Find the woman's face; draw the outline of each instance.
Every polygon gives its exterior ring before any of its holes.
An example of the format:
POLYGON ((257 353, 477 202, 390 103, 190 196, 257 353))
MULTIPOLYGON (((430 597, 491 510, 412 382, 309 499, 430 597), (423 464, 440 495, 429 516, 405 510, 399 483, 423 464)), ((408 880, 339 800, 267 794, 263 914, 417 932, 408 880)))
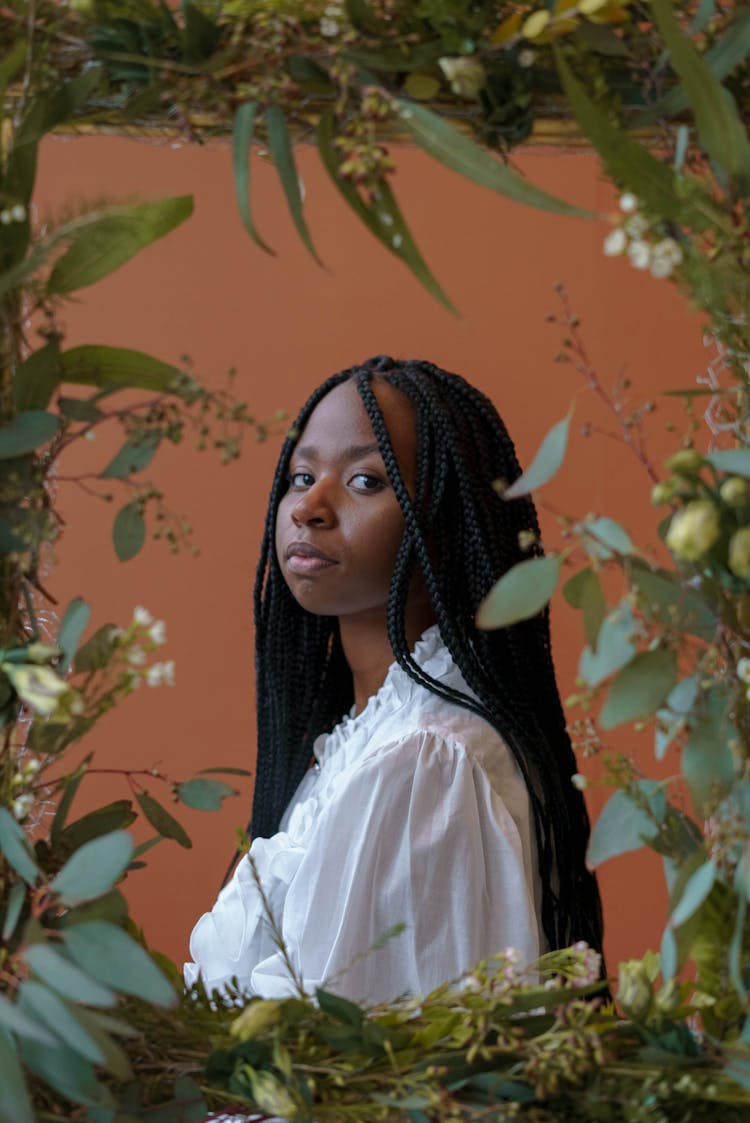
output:
MULTIPOLYGON (((384 616, 394 564, 403 534, 403 515, 387 475, 370 422, 354 382, 339 384, 317 405, 300 436, 290 461, 288 490, 280 502, 276 520, 276 553, 285 581, 299 605, 313 614, 343 617, 359 615, 384 616)), ((415 409, 407 397, 383 381, 370 383, 383 415, 404 483, 413 493, 416 465, 415 409)))

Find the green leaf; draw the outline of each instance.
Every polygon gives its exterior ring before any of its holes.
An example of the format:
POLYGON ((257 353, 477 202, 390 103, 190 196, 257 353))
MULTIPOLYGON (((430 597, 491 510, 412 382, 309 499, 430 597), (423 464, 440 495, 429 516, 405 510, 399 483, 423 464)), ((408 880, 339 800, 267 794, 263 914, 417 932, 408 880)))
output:
POLYGON ((696 700, 700 680, 698 675, 693 675, 677 683, 670 693, 666 700, 666 708, 658 710, 655 737, 655 754, 657 760, 662 760, 669 746, 677 735, 683 728, 696 700))
POLYGON ((333 143, 335 136, 334 114, 329 110, 321 115, 318 128, 318 146, 322 162, 332 181, 346 202, 382 245, 406 264, 409 269, 431 295, 437 299, 452 313, 457 314, 456 309, 433 276, 419 250, 407 226, 396 201, 386 181, 382 181, 378 198, 374 198, 369 205, 364 202, 355 185, 341 176, 339 170, 341 161, 333 143))
POLYGON ((716 865, 711 860, 700 866, 687 881, 678 904, 671 913, 670 923, 673 928, 679 927, 694 914, 707 898, 714 884, 717 874, 716 865))
POLYGON ((581 653, 578 674, 589 686, 597 686, 611 675, 629 663, 635 652, 635 648, 631 640, 635 627, 635 622, 627 603, 623 602, 605 617, 600 628, 595 651, 588 647, 581 653))
POLYGON ((303 203, 298 174, 283 109, 277 104, 271 104, 266 111, 266 119, 269 149, 285 195, 294 224, 304 244, 316 262, 322 264, 313 245, 303 214, 303 203))
POLYGON ((53 820, 50 833, 51 845, 56 848, 59 844, 60 835, 65 825, 73 800, 83 778, 88 762, 87 758, 76 770, 63 778, 62 783, 62 793, 53 820))
POLYGON ((745 478, 750 478, 750 448, 736 448, 727 450, 722 450, 710 453, 705 457, 716 470, 745 478))
POLYGON ((732 177, 750 185, 750 141, 729 91, 724 88, 695 48, 689 38, 682 33, 674 15, 672 0, 653 0, 651 5, 654 19, 670 51, 672 67, 677 74, 694 113, 699 136, 708 155, 732 177))
POLYGON ((51 883, 51 889, 59 895, 63 904, 70 907, 101 896, 109 891, 124 873, 132 856, 134 842, 125 831, 117 831, 84 843, 70 858, 51 883))
POLYGON ((128 504, 119 511, 114 520, 112 533, 115 552, 120 561, 128 561, 138 554, 144 544, 146 536, 146 528, 140 502, 136 500, 128 504))
POLYGON ((25 1011, 37 1016, 54 1035, 76 1053, 95 1064, 103 1063, 104 1058, 100 1048, 80 1022, 69 1004, 43 984, 29 980, 22 983, 19 989, 19 1001, 25 1011))
MULTIPOLYGON (((134 1079, 133 1073, 128 1056, 120 1045, 114 1041, 110 1034, 102 1023, 102 1016, 97 1012, 85 1009, 79 1006, 77 1010, 77 1017, 92 1038, 98 1046, 104 1057, 103 1067, 112 1074, 120 1081, 126 1081, 134 1079)), ((114 1022, 114 1019, 107 1019, 114 1022)), ((118 1123, 122 1121, 118 1118, 118 1123)))
POLYGON ((677 660, 674 652, 666 648, 658 647, 653 650, 639 653, 618 673, 613 682, 599 716, 600 725, 605 729, 611 729, 628 722, 652 715, 665 700, 674 686, 677 675, 677 660))
POLYGON ((276 253, 260 236, 253 222, 249 198, 251 148, 253 139, 254 123, 258 108, 257 102, 247 102, 237 107, 234 118, 232 151, 235 192, 240 216, 244 226, 257 245, 270 255, 276 253))
POLYGON ((113 208, 101 218, 83 227, 73 236, 69 248, 53 267, 47 286, 51 294, 62 295, 79 290, 107 276, 129 260, 138 252, 166 234, 186 220, 192 212, 193 206, 192 196, 179 196, 151 203, 113 208))
POLYGON ((208 811, 212 811, 220 809, 223 799, 239 794, 232 787, 219 781, 196 778, 177 784, 177 793, 181 802, 193 808, 208 811))
POLYGON ((128 827, 137 819, 137 813, 133 810, 131 800, 121 799, 99 807, 85 815, 58 832, 58 843, 70 850, 76 850, 89 841, 128 827))
POLYGON ((600 517, 593 519, 587 519, 576 527, 581 537, 582 545, 590 556, 602 559, 608 559, 617 554, 630 555, 634 550, 634 546, 626 530, 613 519, 606 517, 600 517))
POLYGON ((183 54, 186 62, 197 63, 209 58, 215 50, 219 42, 221 35, 220 28, 196 5, 187 0, 183 0, 184 31, 183 36, 183 54))
POLYGON ((36 1123, 32 1109, 23 1072, 13 1038, 0 1027, 0 1123, 36 1123))
POLYGON ((146 792, 136 793, 136 798, 146 818, 162 837, 173 839, 184 848, 192 848, 192 842, 182 826, 158 801, 146 792))
POLYGON ((35 886, 39 872, 28 838, 22 828, 16 821, 5 807, 0 806, 0 850, 14 870, 31 886, 35 886))
POLYGON ((28 454, 49 441, 56 435, 59 427, 59 419, 54 415, 43 410, 30 410, 18 414, 9 422, 0 426, 0 460, 9 459, 28 454))
POLYGON ((25 1040, 21 1045, 21 1053, 24 1061, 30 1070, 64 1097, 75 1102, 93 1106, 114 1107, 115 1103, 111 1093, 97 1081, 91 1064, 73 1051, 58 1042, 57 1047, 51 1047, 25 1040))
POLYGON ((130 437, 114 458, 100 474, 102 478, 112 478, 123 479, 128 477, 132 474, 143 470, 152 460, 162 440, 162 432, 155 430, 150 430, 143 434, 130 437))
POLYGON ((14 933, 26 899, 26 892, 25 885, 21 882, 16 882, 11 888, 8 894, 5 914, 0 938, 6 943, 10 941, 14 933))
MULTIPOLYGON (((734 20, 727 26, 722 37, 707 50, 703 56, 704 61, 715 77, 719 81, 731 74, 734 69, 742 63, 750 52, 750 10, 738 14, 734 20)), ((659 104, 656 111, 659 116, 673 118, 679 115, 689 104, 684 87, 679 86, 670 90, 659 104)))
POLYGON ((479 628, 490 629, 504 627, 535 616, 548 604, 556 586, 560 571, 560 558, 554 555, 544 557, 532 558, 519 563, 506 572, 498 581, 480 605, 476 615, 476 623, 479 628))
POLYGON ((78 1003, 95 1006, 114 1006, 117 1002, 117 996, 111 989, 92 979, 89 975, 56 951, 48 943, 36 943, 24 950, 23 957, 37 978, 59 994, 78 1003))
POLYGON ((108 623, 99 628, 89 640, 75 653, 74 667, 77 672, 89 672, 102 669, 108 664, 112 656, 116 639, 120 630, 113 623, 108 623))
POLYGON ((364 1012, 358 1005, 345 998, 328 992, 321 988, 316 988, 316 998, 320 1009, 325 1013, 346 1025, 357 1029, 361 1027, 364 1021, 364 1012))
POLYGON ((16 1002, 12 1002, 2 994, 0 994, 0 1030, 5 1030, 13 1033, 20 1037, 54 1046, 56 1042, 56 1037, 41 1025, 37 1019, 24 1012, 16 1002))
POLYGON ((460 132, 450 123, 424 106, 413 102, 397 100, 400 123, 416 144, 446 166, 474 182, 497 192, 515 201, 556 213, 588 218, 593 217, 590 212, 558 199, 525 180, 466 135, 460 132))
POLYGON ((13 385, 16 410, 20 413, 28 411, 45 410, 60 380, 60 350, 58 338, 53 337, 42 347, 33 352, 16 370, 13 385))
POLYGON ((691 793, 696 813, 701 817, 706 817, 719 797, 730 788, 735 777, 735 761, 728 743, 738 735, 730 719, 731 701, 729 694, 720 688, 715 688, 703 694, 703 706, 693 721, 682 755, 682 771, 691 793))
POLYGON ((641 610, 649 617, 669 626, 677 626, 680 630, 710 641, 714 638, 717 625, 714 615, 700 594, 682 583, 677 575, 664 570, 652 569, 638 559, 632 559, 627 565, 626 570, 631 587, 639 593, 641 610))
POLYGON ((184 376, 173 366, 137 350, 99 345, 83 345, 63 352, 60 357, 61 369, 61 381, 104 388, 131 387, 157 392, 174 392, 184 380, 184 376))
POLYGON ((91 976, 121 993, 135 996, 160 1006, 173 1006, 177 998, 170 984, 145 950, 120 929, 106 922, 92 921, 65 928, 63 934, 66 947, 73 959, 91 976))
MULTIPOLYGON (((594 869, 608 859, 642 847, 658 834, 658 825, 643 808, 638 806, 626 791, 618 790, 607 801, 592 829, 586 860, 589 868, 594 869)), ((642 780, 635 785, 641 795, 652 809, 656 819, 660 821, 664 816, 666 802, 662 785, 658 781, 642 780)))
POLYGON ((684 199, 678 189, 678 178, 668 166, 650 153, 644 145, 632 139, 610 122, 605 112, 599 109, 589 98, 582 85, 575 77, 559 48, 553 48, 565 95, 583 132, 588 136, 600 156, 606 172, 615 182, 636 194, 646 209, 666 219, 689 226, 698 231, 716 223, 724 224, 723 215, 709 198, 684 199))
POLYGON ((64 676, 72 665, 74 657, 82 636, 89 622, 91 611, 90 606, 81 597, 76 597, 70 603, 66 609, 60 626, 57 643, 63 653, 58 669, 60 674, 64 676))
POLYGON ((671 926, 667 925, 663 934, 660 951, 660 967, 663 979, 666 982, 675 977, 678 969, 678 950, 674 932, 671 926))
POLYGON ((562 592, 569 604, 582 611, 584 632, 587 644, 592 651, 596 650, 600 629, 606 614, 606 604, 602 587, 598 574, 592 568, 586 568, 573 576, 564 586, 562 592))
POLYGON ((0 60, 0 91, 3 95, 8 84, 21 69, 26 61, 29 45, 23 36, 17 40, 6 54, 0 60))
POLYGON ((503 499, 511 499, 527 495, 541 487, 554 477, 561 465, 565 455, 572 412, 572 407, 566 417, 551 428, 543 440, 529 468, 503 492, 503 499))

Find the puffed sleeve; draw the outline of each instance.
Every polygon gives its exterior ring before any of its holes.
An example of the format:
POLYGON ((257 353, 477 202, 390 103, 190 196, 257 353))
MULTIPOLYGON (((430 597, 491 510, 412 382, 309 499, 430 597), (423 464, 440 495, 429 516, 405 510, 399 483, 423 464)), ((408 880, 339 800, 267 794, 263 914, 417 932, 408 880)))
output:
MULTIPOLYGON (((508 946, 516 947, 528 962, 540 953, 533 891, 526 877, 529 855, 524 855, 520 829, 479 764, 468 757, 462 745, 433 732, 421 731, 382 750, 356 766, 317 820, 310 844, 290 879, 280 918, 291 961, 309 993, 322 984, 357 1001, 384 1002, 406 992, 423 993, 469 969, 475 962, 508 946), (405 925, 404 931, 364 957, 360 956, 398 922, 405 925)), ((287 969, 276 949, 255 964, 250 975, 252 990, 268 998, 292 993, 287 969)))

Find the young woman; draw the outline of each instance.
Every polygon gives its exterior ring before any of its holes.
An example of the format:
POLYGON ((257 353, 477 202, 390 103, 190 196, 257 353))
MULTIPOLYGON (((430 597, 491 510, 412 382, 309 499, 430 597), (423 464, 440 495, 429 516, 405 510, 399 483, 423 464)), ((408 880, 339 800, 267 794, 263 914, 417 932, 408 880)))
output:
MULTIPOLYGON (((295 973, 310 993, 320 984, 358 1000, 376 1002, 431 989, 510 945, 528 962, 544 950, 584 940, 599 951, 603 927, 598 890, 584 860, 589 830, 586 808, 570 779, 576 768, 555 683, 546 613, 503 630, 478 631, 472 618, 497 577, 521 559, 540 552, 537 518, 531 500, 502 501, 491 485, 521 474, 512 443, 492 403, 463 379, 422 361, 395 361, 382 356, 330 377, 306 402, 282 450, 271 494, 255 592, 258 746, 251 854, 295 973), (383 942, 382 937, 397 924, 404 929, 383 942)), ((194 928, 185 979, 215 988, 236 977, 244 989, 270 998, 294 992, 288 964, 274 942, 249 862, 244 857, 215 904, 194 928)))

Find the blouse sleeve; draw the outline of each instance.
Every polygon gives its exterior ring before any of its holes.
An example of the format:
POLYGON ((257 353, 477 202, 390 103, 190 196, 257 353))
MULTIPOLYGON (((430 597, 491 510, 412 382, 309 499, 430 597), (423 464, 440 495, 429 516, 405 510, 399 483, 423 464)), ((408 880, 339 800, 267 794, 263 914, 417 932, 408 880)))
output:
MULTIPOLYGON (((310 844, 289 883, 280 920, 291 962, 309 993, 321 985, 359 1001, 384 1001, 406 992, 423 993, 469 969, 477 961, 512 945, 529 961, 539 953, 533 888, 527 882, 521 836, 499 793, 494 792, 482 768, 468 757, 462 746, 430 731, 421 731, 377 753, 358 766, 317 820, 310 844), (368 954, 362 955, 398 923, 405 929, 368 954)), ((284 960, 276 950, 255 963, 250 976, 252 990, 268 998, 288 994, 292 989, 284 960)))

